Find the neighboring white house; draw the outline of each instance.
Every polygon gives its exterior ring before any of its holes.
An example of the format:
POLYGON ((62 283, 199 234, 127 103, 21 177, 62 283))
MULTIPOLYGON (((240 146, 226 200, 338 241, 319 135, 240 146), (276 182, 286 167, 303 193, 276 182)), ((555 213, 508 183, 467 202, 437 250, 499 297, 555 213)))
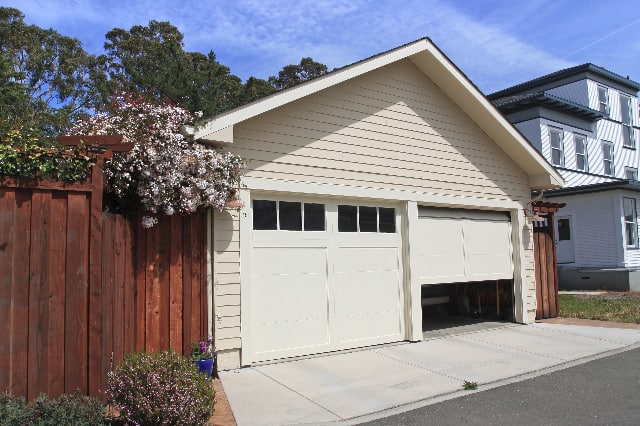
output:
POLYGON ((422 284, 505 282, 510 287, 512 316, 519 323, 531 323, 535 316, 535 293, 532 226, 524 216, 532 191, 563 187, 563 179, 430 40, 422 39, 343 68, 216 117, 193 130, 196 139, 226 148, 248 160, 248 168, 239 197, 244 207, 214 213, 212 222, 213 274, 213 330, 217 344, 219 369, 228 369, 263 361, 405 340, 422 340, 422 284))
POLYGON ((555 215, 559 285, 565 288, 581 288, 640 289, 640 254, 638 238, 637 207, 640 202, 638 176, 640 162, 638 118, 638 92, 640 84, 592 64, 585 64, 541 77, 492 94, 488 97, 538 150, 555 166, 567 183, 567 188, 543 192, 546 200, 567 203, 565 207, 555 215))

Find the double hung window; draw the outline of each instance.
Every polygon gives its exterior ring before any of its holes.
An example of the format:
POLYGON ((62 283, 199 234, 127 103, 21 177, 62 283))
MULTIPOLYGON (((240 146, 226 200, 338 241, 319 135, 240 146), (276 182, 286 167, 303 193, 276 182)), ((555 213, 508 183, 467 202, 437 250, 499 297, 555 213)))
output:
POLYGON ((635 136, 633 126, 633 109, 632 98, 628 96, 620 94, 620 98, 621 116, 623 135, 623 146, 629 148, 635 148, 635 136))
POLYGON ((588 171, 587 153, 586 146, 586 137, 581 135, 574 135, 575 158, 576 162, 576 169, 582 171, 588 171))
POLYGON ((604 141, 602 142, 603 164, 604 174, 610 176, 614 176, 615 172, 614 167, 614 160, 613 143, 604 141))
POLYGON ((623 210, 625 226, 625 241, 627 247, 638 248, 637 218, 636 203, 636 198, 623 198, 623 210))
POLYGON ((608 116, 610 111, 609 106, 609 101, 608 90, 606 87, 602 86, 598 86, 598 110, 608 116))
POLYGON ((561 129, 550 128, 549 131, 550 136, 550 140, 551 156, 552 164, 556 166, 564 166, 564 160, 563 137, 563 133, 561 129))

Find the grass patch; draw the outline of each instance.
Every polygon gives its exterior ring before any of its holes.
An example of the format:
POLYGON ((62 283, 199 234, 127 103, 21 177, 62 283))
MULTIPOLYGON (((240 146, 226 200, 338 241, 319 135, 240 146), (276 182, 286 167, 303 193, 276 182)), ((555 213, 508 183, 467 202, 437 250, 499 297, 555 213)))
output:
POLYGON ((563 294, 559 295, 559 300, 560 316, 566 318, 574 318, 631 323, 640 324, 640 294, 636 293, 608 293, 601 295, 571 295, 563 294))
POLYGON ((463 384, 463 389, 466 390, 475 390, 479 387, 478 386, 477 382, 474 382, 465 380, 463 384))

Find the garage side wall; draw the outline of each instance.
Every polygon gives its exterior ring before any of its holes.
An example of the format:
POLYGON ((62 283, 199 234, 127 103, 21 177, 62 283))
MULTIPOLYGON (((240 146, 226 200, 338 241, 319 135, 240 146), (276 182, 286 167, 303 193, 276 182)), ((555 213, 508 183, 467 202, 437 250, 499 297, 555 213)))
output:
POLYGON ((218 354, 217 359, 219 369, 232 369, 240 366, 240 350, 241 346, 240 327, 240 230, 239 220, 240 209, 227 209, 222 212, 215 211, 213 217, 213 265, 214 275, 213 296, 214 300, 213 329, 218 354))

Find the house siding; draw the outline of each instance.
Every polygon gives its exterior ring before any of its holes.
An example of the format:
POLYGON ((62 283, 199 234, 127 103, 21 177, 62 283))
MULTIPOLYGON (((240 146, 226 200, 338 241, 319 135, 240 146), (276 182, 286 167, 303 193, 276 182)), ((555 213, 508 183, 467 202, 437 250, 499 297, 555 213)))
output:
POLYGON ((619 208, 616 213, 616 205, 620 197, 609 191, 592 193, 587 197, 580 194, 563 196, 560 200, 567 205, 557 213, 556 217, 571 216, 574 236, 574 243, 575 263, 566 265, 570 267, 601 268, 611 268, 620 267, 620 240, 621 234, 619 208))
POLYGON ((593 95, 591 92, 595 90, 595 98, 597 101, 597 88, 592 86, 587 79, 582 80, 567 84, 547 90, 546 92, 555 96, 583 105, 591 107, 593 109, 598 109, 597 105, 590 104, 590 99, 593 99, 593 95))
POLYGON ((445 95, 409 61, 405 60, 361 77, 332 87, 315 95, 281 107, 236 126, 232 151, 249 160, 248 177, 305 182, 339 184, 360 187, 401 190, 505 200, 515 199, 522 200, 529 199, 527 176, 445 95))
MULTIPOLYGON (((449 98, 409 60, 403 60, 249 119, 234 126, 234 142, 227 149, 247 160, 247 178, 276 182, 290 182, 306 184, 327 184, 326 195, 333 195, 330 188, 338 186, 364 190, 400 190, 404 194, 416 193, 457 197, 469 205, 481 199, 517 203, 522 208, 531 200, 528 176, 449 98)), ((215 253, 214 257, 216 338, 227 357, 218 363, 222 370, 240 366, 240 308, 239 213, 228 211, 214 216, 215 253), (226 244, 232 249, 228 255, 226 244)), ((526 299, 524 320, 531 322, 535 317, 535 295, 532 230, 526 223, 518 232, 525 244, 523 259, 523 292, 526 299)))
POLYGON ((224 365, 234 368, 240 366, 240 350, 241 346, 240 329, 240 232, 239 219, 240 211, 236 209, 227 209, 221 212, 215 211, 213 215, 213 293, 215 307, 214 311, 213 326, 214 337, 218 351, 217 360, 219 365, 224 365))
POLYGON ((538 119, 537 119, 520 122, 515 124, 515 126, 530 143, 540 152, 542 152, 542 146, 541 131, 540 124, 538 119))

